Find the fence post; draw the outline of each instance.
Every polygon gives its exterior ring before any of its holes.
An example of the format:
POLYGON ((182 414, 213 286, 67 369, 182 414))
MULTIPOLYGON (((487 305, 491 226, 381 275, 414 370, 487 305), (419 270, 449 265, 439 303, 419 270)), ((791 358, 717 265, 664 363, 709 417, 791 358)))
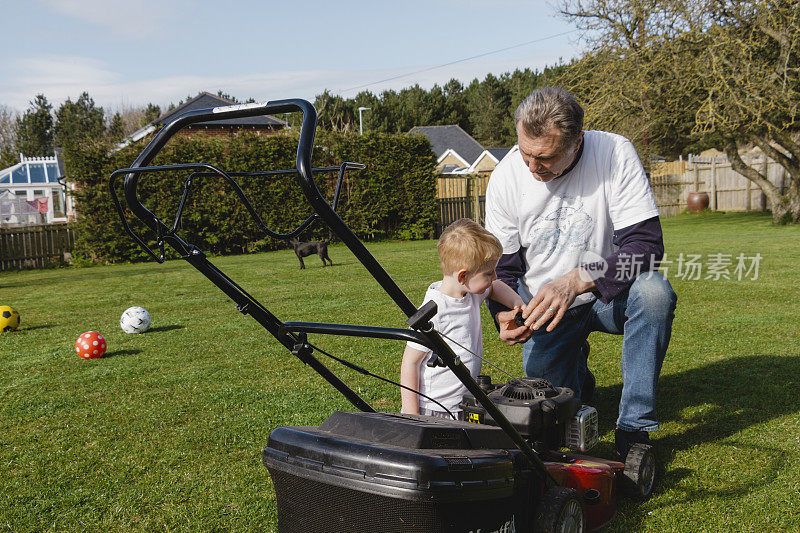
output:
POLYGON ((752 202, 751 198, 752 192, 752 182, 749 178, 745 178, 746 182, 746 210, 747 212, 751 211, 752 207, 752 202))
POLYGON ((480 224, 480 191, 479 174, 471 174, 471 180, 473 185, 472 189, 473 213, 473 219, 476 223, 480 224))
MULTIPOLYGON (((769 182, 768 167, 768 160, 766 154, 762 154, 763 165, 762 166, 762 173, 765 179, 769 182)), ((766 209, 766 196, 761 188, 761 209, 762 211, 766 209)))
POLYGON ((694 192, 699 192, 700 183, 699 174, 699 167, 695 159, 690 156, 689 161, 692 166, 694 174, 694 192))
POLYGON ((710 183, 711 210, 717 210, 717 177, 716 156, 713 156, 711 163, 711 185, 710 183))

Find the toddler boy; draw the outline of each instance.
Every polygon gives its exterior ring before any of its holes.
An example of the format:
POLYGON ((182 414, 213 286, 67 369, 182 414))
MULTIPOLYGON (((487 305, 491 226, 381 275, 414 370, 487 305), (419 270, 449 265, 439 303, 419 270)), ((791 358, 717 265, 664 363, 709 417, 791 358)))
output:
MULTIPOLYGON (((469 351, 482 357, 483 351, 480 305, 488 297, 512 309, 518 310, 525 306, 520 296, 496 277, 495 269, 503 249, 497 238, 471 219, 461 219, 449 225, 443 232, 437 246, 443 278, 429 286, 424 301, 434 300, 439 310, 432 320, 436 330, 443 334, 444 338, 474 378, 480 374, 482 360, 469 351)), ((430 349, 413 342, 408 342, 403 355, 401 370, 401 384, 435 399, 460 418, 459 404, 467 389, 447 367, 429 367, 425 364, 432 354, 430 349)), ((408 414, 422 414, 450 418, 437 404, 413 392, 401 389, 402 412, 408 414)))

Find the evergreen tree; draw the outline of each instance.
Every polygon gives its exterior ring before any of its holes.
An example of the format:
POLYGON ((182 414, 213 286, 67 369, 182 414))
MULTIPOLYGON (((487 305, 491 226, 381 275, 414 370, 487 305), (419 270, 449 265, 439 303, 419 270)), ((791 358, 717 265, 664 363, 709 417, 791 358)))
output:
POLYGON ((38 94, 30 104, 29 109, 16 122, 16 151, 28 157, 43 157, 52 155, 54 138, 53 125, 52 107, 43 94, 38 94))
POLYGON ((399 132, 406 132, 415 126, 422 125, 438 125, 444 112, 445 99, 440 87, 436 84, 429 93, 418 85, 414 86, 401 90, 399 94, 399 108, 400 114, 396 127, 399 132))
POLYGON ((400 115, 400 99, 398 93, 393 90, 388 90, 381 93, 380 102, 377 107, 372 113, 372 118, 377 125, 376 129, 381 132, 388 133, 395 133, 399 132, 399 128, 398 124, 400 115))
POLYGON ((445 105, 444 114, 442 121, 442 125, 458 125, 466 131, 472 130, 467 112, 467 107, 463 84, 456 79, 452 79, 444 85, 442 89, 445 99, 445 105))
POLYGON ((472 134, 478 142, 485 146, 502 146, 509 141, 506 127, 510 100, 508 92, 499 79, 492 74, 488 74, 483 82, 473 81, 469 88, 469 94, 467 102, 470 119, 474 126, 472 134))
POLYGON ((375 114, 381 104, 379 98, 368 91, 362 91, 356 95, 354 105, 356 116, 358 113, 358 108, 362 107, 369 108, 361 113, 361 120, 363 120, 363 130, 364 134, 371 132, 385 132, 378 128, 379 122, 375 114))
POLYGON ((533 90, 541 86, 556 84, 565 67, 560 64, 553 67, 546 67, 542 72, 525 69, 503 74, 499 78, 489 73, 483 81, 475 79, 466 89, 460 81, 452 79, 442 86, 435 85, 428 91, 416 85, 399 90, 385 90, 378 97, 367 91, 362 91, 353 99, 346 99, 326 91, 317 97, 315 103, 319 117, 319 125, 322 129, 357 132, 359 127, 358 107, 369 107, 370 111, 363 114, 365 132, 404 133, 416 126, 445 125, 456 124, 480 141, 490 146, 510 146, 517 142, 513 114, 518 104, 533 90))
POLYGON ((124 124, 122 116, 118 111, 112 118, 110 125, 109 123, 108 134, 110 139, 115 142, 119 142, 123 139, 124 135, 124 124))
POLYGON ((159 106, 149 103, 144 111, 144 116, 142 120, 141 126, 143 127, 148 125, 158 119, 161 114, 161 110, 159 106))
POLYGON ((94 102, 87 92, 83 92, 74 103, 68 98, 56 112, 56 122, 54 127, 55 139, 59 146, 63 146, 86 139, 101 139, 105 133, 104 114, 103 109, 96 107, 94 102))

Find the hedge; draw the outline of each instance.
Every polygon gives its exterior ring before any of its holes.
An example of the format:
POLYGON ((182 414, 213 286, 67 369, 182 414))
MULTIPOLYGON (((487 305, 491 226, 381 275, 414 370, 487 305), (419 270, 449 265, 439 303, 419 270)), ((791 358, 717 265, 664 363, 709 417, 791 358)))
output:
MULTIPOLYGON (((359 136, 318 131, 312 161, 313 167, 336 166, 345 161, 365 163, 367 169, 347 171, 337 212, 361 239, 385 238, 418 239, 432 236, 436 219, 435 178, 434 168, 436 161, 427 140, 418 136, 377 134, 359 136)), ((114 170, 130 166, 145 145, 140 143, 112 153, 107 145, 87 142, 64 150, 69 179, 76 183, 75 193, 78 231, 77 253, 98 262, 138 261, 150 258, 124 231, 108 191, 109 176, 114 170)), ((287 246, 285 242, 267 237, 257 226, 230 186, 221 178, 215 175, 195 178, 182 220, 181 237, 205 251, 219 255, 278 249, 287 246)), ((248 172, 294 168, 297 142, 296 133, 288 132, 269 137, 243 134, 222 138, 178 136, 172 139, 151 164, 208 163, 229 172, 248 172)), ((312 212, 294 176, 235 177, 269 229, 283 233, 294 228, 312 212)), ((189 171, 148 174, 139 179, 139 197, 144 205, 171 227, 189 171)), ((331 203, 337 172, 314 174, 321 191, 331 203)), ((156 236, 128 212, 128 223, 155 249, 156 236)), ((328 231, 322 222, 315 222, 300 238, 311 240, 328 237, 328 231)), ((121 196, 121 179, 116 191, 121 196)))

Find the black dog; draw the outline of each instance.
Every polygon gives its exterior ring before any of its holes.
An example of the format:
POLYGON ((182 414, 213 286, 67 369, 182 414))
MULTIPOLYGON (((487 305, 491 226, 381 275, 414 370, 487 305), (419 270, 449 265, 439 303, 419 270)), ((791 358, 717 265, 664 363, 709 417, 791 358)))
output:
POLYGON ((300 268, 305 269, 303 257, 309 256, 316 253, 322 261, 324 268, 326 265, 326 259, 332 267, 333 263, 328 254, 327 247, 330 242, 330 238, 324 241, 305 242, 301 242, 296 237, 288 241, 293 248, 300 262, 300 268))

